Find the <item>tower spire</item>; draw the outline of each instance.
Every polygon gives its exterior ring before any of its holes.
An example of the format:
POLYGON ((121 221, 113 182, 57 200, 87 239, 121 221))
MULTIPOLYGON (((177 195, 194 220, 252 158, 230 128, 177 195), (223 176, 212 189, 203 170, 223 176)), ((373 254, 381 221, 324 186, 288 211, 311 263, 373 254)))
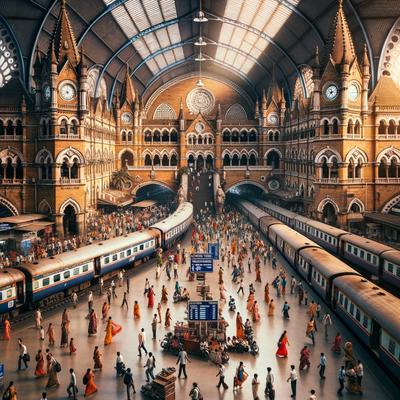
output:
POLYGON ((351 34, 343 8, 343 0, 338 0, 338 8, 330 29, 328 51, 327 55, 335 65, 346 64, 350 65, 356 57, 354 46, 351 34))
POLYGON ((136 97, 136 93, 130 74, 129 64, 126 65, 126 70, 125 79, 122 86, 121 93, 120 102, 121 100, 121 105, 124 105, 124 103, 128 103, 131 107, 133 106, 137 96, 136 97))
POLYGON ((185 119, 184 118, 183 104, 182 97, 180 99, 180 107, 178 119, 181 120, 185 119))

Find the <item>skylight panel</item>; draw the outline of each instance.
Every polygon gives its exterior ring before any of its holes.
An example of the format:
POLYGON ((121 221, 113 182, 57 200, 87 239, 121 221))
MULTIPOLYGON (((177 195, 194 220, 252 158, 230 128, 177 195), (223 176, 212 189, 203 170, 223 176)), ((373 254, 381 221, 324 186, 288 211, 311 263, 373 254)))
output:
POLYGON ((228 50, 225 57, 225 61, 229 64, 233 65, 233 64, 236 54, 233 50, 228 50))
POLYGON ((258 10, 260 6, 260 1, 258 0, 247 0, 243 3, 243 7, 242 10, 240 14, 239 20, 244 23, 249 25, 252 24, 252 21, 258 10))
POLYGON ((227 50, 226 48, 218 46, 217 48, 216 55, 216 59, 223 61, 225 57, 227 50))
POLYGON ((172 50, 168 50, 170 51, 164 52, 164 56, 168 64, 171 64, 175 62, 176 60, 174 53, 172 50))
POLYGON ((167 66, 167 63, 163 55, 161 54, 153 58, 158 65, 161 70, 167 66))
POLYGON ((157 73, 159 70, 159 69, 155 61, 153 60, 155 59, 152 59, 148 60, 146 64, 150 70, 153 74, 153 75, 157 73))
POLYGON ((175 56, 177 60, 181 60, 184 59, 184 54, 182 46, 177 48, 173 50, 175 56))
POLYGON ((238 67, 236 68, 241 69, 241 67, 245 61, 246 59, 247 58, 243 55, 238 53, 236 56, 236 59, 234 63, 235 67, 238 67))
POLYGON ((234 26, 230 24, 226 23, 223 23, 221 29, 219 41, 223 42, 224 43, 229 43, 231 39, 232 34, 234 30, 234 26))
POLYGON ((228 0, 227 4, 226 5, 224 16, 231 19, 238 19, 243 4, 243 0, 228 0))
POLYGON ((179 29, 178 24, 174 24, 167 27, 168 33, 172 44, 177 43, 181 41, 181 37, 179 29))
POLYGON ((164 19, 160 8, 157 1, 151 0, 142 0, 143 5, 147 15, 150 20, 151 25, 155 25, 163 21, 164 19))
POLYGON ((112 14, 127 37, 129 38, 133 36, 137 33, 137 31, 134 25, 130 16, 123 7, 120 7, 113 10, 112 14))
POLYGON ((134 42, 134 46, 142 58, 143 59, 149 56, 150 54, 149 50, 143 38, 140 38, 140 39, 134 42))
POLYGON ((175 2, 174 0, 159 0, 159 4, 161 5, 161 9, 164 17, 164 20, 168 20, 173 19, 177 17, 175 2))
POLYGON ((167 47, 171 44, 167 30, 164 27, 163 29, 157 30, 155 33, 161 48, 167 47))
POLYGON ((240 47, 246 32, 244 29, 235 29, 235 30, 232 36, 231 40, 229 44, 233 46, 234 47, 240 47))
POLYGON ((242 72, 246 74, 250 71, 254 64, 254 62, 250 59, 246 59, 245 63, 243 64, 241 68, 242 72))
POLYGON ((139 30, 140 31, 142 31, 146 29, 150 26, 150 23, 148 19, 144 10, 139 1, 129 1, 125 3, 125 5, 135 24, 139 30))

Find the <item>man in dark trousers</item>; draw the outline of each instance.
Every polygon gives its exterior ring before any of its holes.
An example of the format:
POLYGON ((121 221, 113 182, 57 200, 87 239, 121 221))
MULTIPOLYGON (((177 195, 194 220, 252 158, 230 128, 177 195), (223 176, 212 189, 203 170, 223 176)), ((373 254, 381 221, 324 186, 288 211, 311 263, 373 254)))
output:
POLYGON ((178 355, 178 358, 176 364, 180 363, 179 364, 179 369, 178 378, 180 378, 182 373, 183 372, 185 380, 187 378, 186 367, 187 362, 191 362, 188 357, 187 353, 182 347, 178 355))
POLYGON ((219 381, 217 385, 218 390, 222 384, 224 389, 228 389, 228 385, 225 382, 225 367, 221 364, 219 364, 219 370, 216 376, 219 376, 219 381))
POLYGON ((124 292, 123 296, 123 300, 121 306, 122 309, 124 306, 125 304, 128 310, 129 308, 127 300, 127 292, 124 292))
POLYGON ((289 378, 288 376, 287 382, 291 381, 290 382, 292 394, 291 395, 292 398, 296 397, 297 379, 297 373, 294 365, 291 365, 290 368, 291 368, 289 378))
POLYGON ((338 378, 340 386, 340 387, 337 392, 338 395, 341 396, 342 396, 342 392, 344 388, 344 384, 346 376, 345 366, 341 366, 340 370, 339 368, 338 378))
POLYGON ((136 392, 133 379, 132 373, 130 368, 127 368, 126 372, 125 372, 123 381, 126 386, 127 392, 127 400, 131 400, 131 396, 130 395, 131 389, 133 390, 133 394, 137 393, 136 392))
POLYGON ((151 323, 152 328, 153 340, 156 340, 156 336, 158 321, 157 314, 154 314, 152 321, 152 325, 151 323))

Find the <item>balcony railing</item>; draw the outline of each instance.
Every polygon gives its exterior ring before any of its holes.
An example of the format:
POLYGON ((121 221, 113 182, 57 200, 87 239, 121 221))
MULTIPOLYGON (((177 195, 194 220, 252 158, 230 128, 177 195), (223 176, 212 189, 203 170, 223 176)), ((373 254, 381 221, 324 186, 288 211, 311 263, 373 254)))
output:
POLYGON ((396 183, 400 183, 400 178, 396 178, 394 177, 392 178, 378 178, 376 179, 376 183, 384 184, 385 183, 392 184, 396 183))
POLYGON ((13 134, 15 135, 10 135, 4 134, 6 135, 0 135, 0 140, 4 141, 13 140, 21 140, 23 139, 23 135, 19 135, 13 134))
POLYGON ((223 169, 227 171, 232 170, 244 170, 248 169, 250 171, 271 171, 273 170, 272 166, 249 166, 242 165, 238 166, 223 166, 223 169))
POLYGON ((59 182, 62 184, 79 184, 84 183, 82 179, 78 178, 71 178, 61 177, 59 182))
POLYGON ((40 140, 52 140, 56 139, 67 140, 77 140, 81 139, 80 135, 78 134, 63 134, 59 133, 61 134, 51 135, 46 135, 40 134, 39 137, 40 140))
POLYGON ((26 180, 22 179, 13 179, 1 178, 0 180, 0 184, 6 184, 17 185, 25 183, 27 183, 26 180))
POLYGON ((339 178, 337 177, 333 177, 335 178, 320 178, 316 180, 318 184, 319 183, 334 184, 338 184, 339 182, 339 178))

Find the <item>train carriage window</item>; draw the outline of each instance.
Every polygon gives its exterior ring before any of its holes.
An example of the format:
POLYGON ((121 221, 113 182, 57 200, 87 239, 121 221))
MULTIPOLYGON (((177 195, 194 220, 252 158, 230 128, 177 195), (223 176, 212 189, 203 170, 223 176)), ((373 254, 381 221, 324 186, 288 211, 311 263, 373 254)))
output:
POLYGON ((33 282, 33 290, 37 290, 39 287, 39 280, 38 282, 37 280, 33 282))
POLYGON ((70 276, 70 271, 65 271, 63 275, 64 279, 68 279, 70 276))
POLYGON ((112 257, 112 261, 117 261, 118 257, 117 253, 116 255, 115 253, 112 257))
POLYGON ((82 270, 83 272, 87 272, 89 270, 89 266, 90 265, 87 264, 83 265, 82 270))
POLYGON ((44 278, 42 281, 42 286, 46 286, 50 284, 50 278, 44 278))
POLYGON ((149 244, 150 246, 149 242, 146 242, 145 247, 145 248, 149 248, 149 244))
POLYGON ((397 267, 396 270, 396 276, 399 277, 400 277, 400 267, 397 267))
POLYGON ((53 277, 53 282, 57 282, 61 280, 61 275, 59 274, 55 275, 53 277))
POLYGON ((353 254, 357 256, 358 254, 358 248, 355 248, 354 246, 353 250, 353 254))
POLYGON ((395 355, 396 348, 396 344, 394 340, 393 339, 389 339, 389 342, 388 349, 391 354, 395 355))
POLYGON ((367 253, 367 261, 370 262, 371 262, 371 254, 369 253, 367 253))
POLYGON ((132 250, 130 249, 128 249, 127 252, 127 256, 130 256, 132 254, 132 250))
POLYGON ((325 287, 325 279, 323 278, 322 277, 321 282, 322 287, 325 287))
POLYGON ((139 248, 141 249, 139 250, 143 250, 144 249, 144 245, 142 243, 139 248))
POLYGON ((341 292, 339 295, 339 302, 342 306, 343 304, 343 295, 341 292))
POLYGON ((348 304, 348 300, 346 296, 344 299, 344 307, 346 310, 347 312, 348 304))
POLYGON ((354 315, 354 304, 352 303, 350 303, 350 306, 349 311, 351 315, 354 315))
POLYGON ((12 289, 8 289, 6 292, 6 297, 7 299, 12 297, 12 289))
POLYGON ((108 256, 104 258, 104 264, 108 264, 110 261, 109 257, 108 256))
POLYGON ((135 252, 133 253, 137 253, 138 249, 137 247, 134 247, 133 251, 135 252))
POLYGON ((372 262, 375 266, 376 264, 376 260, 377 260, 376 256, 373 256, 372 258, 372 262))
POLYGON ((351 252, 352 248, 353 247, 349 244, 347 244, 347 251, 350 252, 351 252))
POLYGON ((363 322, 362 323, 365 328, 368 328, 368 317, 364 314, 363 318, 363 322))
POLYGON ((360 311, 357 307, 356 309, 356 313, 355 318, 356 316, 357 321, 360 321, 361 320, 361 316, 360 311))
POLYGON ((364 255, 366 253, 362 250, 360 250, 360 257, 364 259, 364 255))
POLYGON ((0 301, 4 300, 3 299, 3 294, 0 290, 0 301))
POLYGON ((393 265, 392 263, 388 263, 388 271, 391 273, 393 273, 393 268, 394 270, 393 265))
POLYGON ((123 252, 121 252, 119 256, 121 260, 122 259, 125 257, 125 253, 123 252))
POLYGON ((80 271, 79 267, 77 267, 73 269, 73 274, 74 276, 79 275, 79 271, 80 271))

